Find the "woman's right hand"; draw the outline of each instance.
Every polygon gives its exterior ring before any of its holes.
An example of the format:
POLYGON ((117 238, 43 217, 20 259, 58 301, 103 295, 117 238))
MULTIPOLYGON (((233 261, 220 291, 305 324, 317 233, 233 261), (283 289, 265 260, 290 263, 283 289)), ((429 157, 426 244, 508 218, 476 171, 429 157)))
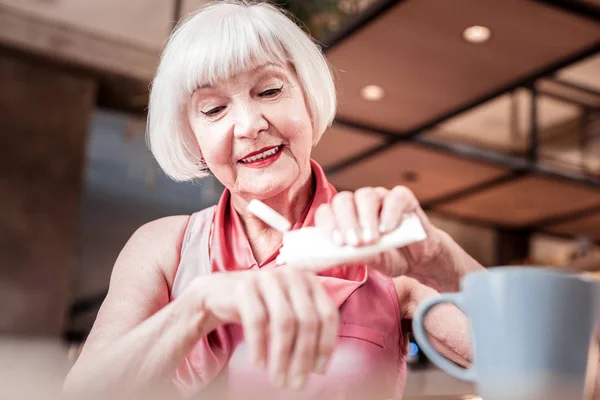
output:
POLYGON ((310 273, 289 268, 280 268, 268 270, 233 272, 212 275, 210 284, 205 299, 206 310, 221 323, 238 323, 242 325, 246 342, 249 347, 252 359, 258 367, 267 367, 272 381, 278 387, 302 388, 310 372, 324 373, 329 359, 336 344, 339 320, 338 309, 323 287, 317 280, 316 276, 310 273))

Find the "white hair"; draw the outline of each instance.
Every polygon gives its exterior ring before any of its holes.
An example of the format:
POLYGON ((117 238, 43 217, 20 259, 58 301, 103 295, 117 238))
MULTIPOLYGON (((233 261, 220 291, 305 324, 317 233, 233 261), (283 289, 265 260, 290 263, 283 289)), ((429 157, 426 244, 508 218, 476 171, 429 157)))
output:
POLYGON ((147 132, 148 145, 163 171, 174 180, 183 181, 206 176, 207 172, 200 167, 201 154, 199 146, 186 118, 186 107, 194 91, 201 85, 227 79, 236 74, 269 63, 291 63, 296 73, 305 97, 313 128, 313 145, 317 143, 324 132, 332 123, 336 110, 336 93, 331 70, 319 47, 305 32, 288 17, 285 11, 266 3, 251 3, 243 1, 221 1, 206 5, 183 20, 173 32, 162 54, 159 66, 151 88, 147 132))

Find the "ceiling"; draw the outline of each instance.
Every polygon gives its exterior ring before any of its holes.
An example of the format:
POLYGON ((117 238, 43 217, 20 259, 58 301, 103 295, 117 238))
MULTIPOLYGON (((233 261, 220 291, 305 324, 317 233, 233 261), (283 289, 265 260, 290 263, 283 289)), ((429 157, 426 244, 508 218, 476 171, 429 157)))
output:
POLYGON ((332 130, 325 134, 314 155, 324 166, 334 184, 341 189, 353 190, 366 185, 386 186, 407 185, 427 209, 474 223, 511 229, 528 229, 570 236, 586 236, 600 241, 600 224, 590 223, 600 217, 600 122, 600 88, 600 11, 595 4, 512 0, 503 1, 461 0, 446 2, 431 0, 380 1, 352 25, 346 27, 330 40, 325 54, 335 70, 341 93, 339 112, 332 130), (491 30, 491 38, 483 44, 468 43, 462 36, 463 29, 474 25, 483 25, 491 30), (383 97, 377 101, 366 100, 361 90, 370 84, 383 88, 383 97))
POLYGON ((400 134, 417 130, 463 106, 467 105, 515 81, 583 51, 597 43, 600 36, 600 26, 592 21, 562 12, 535 2, 519 0, 490 1, 472 0, 439 1, 435 0, 398 1, 381 15, 327 51, 327 56, 337 72, 342 95, 338 117, 400 134), (492 38, 488 43, 479 46, 467 43, 462 37, 462 30, 473 25, 484 25, 492 30, 492 38), (385 88, 385 101, 366 103, 360 96, 361 88, 371 83, 385 88))

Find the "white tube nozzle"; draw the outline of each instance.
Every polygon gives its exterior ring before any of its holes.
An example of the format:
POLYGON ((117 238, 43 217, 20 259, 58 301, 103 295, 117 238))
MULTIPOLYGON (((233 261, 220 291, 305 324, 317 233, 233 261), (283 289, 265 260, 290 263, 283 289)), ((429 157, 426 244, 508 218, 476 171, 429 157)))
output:
POLYGON ((265 204, 258 200, 254 199, 248 204, 247 208, 250 212, 267 224, 280 232, 285 233, 291 229, 291 223, 287 219, 265 204))

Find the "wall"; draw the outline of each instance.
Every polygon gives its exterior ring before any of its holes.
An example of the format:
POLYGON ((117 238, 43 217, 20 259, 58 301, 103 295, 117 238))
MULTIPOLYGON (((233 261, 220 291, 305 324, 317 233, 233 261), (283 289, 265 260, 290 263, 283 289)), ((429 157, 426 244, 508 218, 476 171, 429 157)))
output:
POLYGON ((46 335, 56 336, 62 333, 71 292, 72 272, 77 260, 78 231, 85 144, 89 118, 93 109, 95 86, 93 82, 83 77, 71 75, 30 63, 7 53, 0 53, 0 132, 2 139, 0 150, 0 192, 3 196, 0 211, 0 323, 0 333, 46 335))

